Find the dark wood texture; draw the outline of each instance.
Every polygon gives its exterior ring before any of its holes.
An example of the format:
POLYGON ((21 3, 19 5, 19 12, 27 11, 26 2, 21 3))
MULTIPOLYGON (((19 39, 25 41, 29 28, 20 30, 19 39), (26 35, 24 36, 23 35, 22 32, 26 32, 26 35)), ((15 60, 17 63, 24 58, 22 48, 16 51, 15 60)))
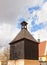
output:
POLYGON ((25 59, 38 60, 38 43, 32 41, 27 39, 23 39, 18 42, 16 42, 10 45, 10 59, 12 60, 21 59, 25 59))
POLYGON ((24 20, 21 24, 22 26, 22 28, 18 35, 11 41, 10 46, 10 59, 12 60, 21 59, 25 59, 38 60, 38 43, 34 38, 29 32, 27 29, 27 24, 24 20))
POLYGON ((14 60, 17 59, 23 59, 24 57, 24 41, 19 41, 18 43, 17 41, 15 45, 15 42, 13 46, 13 43, 10 48, 10 59, 14 60), (13 47, 14 47, 14 48, 13 49, 13 47))
POLYGON ((28 40, 25 39, 24 48, 24 50, 25 54, 24 52, 25 56, 24 55, 25 59, 27 59, 38 60, 38 43, 28 40))

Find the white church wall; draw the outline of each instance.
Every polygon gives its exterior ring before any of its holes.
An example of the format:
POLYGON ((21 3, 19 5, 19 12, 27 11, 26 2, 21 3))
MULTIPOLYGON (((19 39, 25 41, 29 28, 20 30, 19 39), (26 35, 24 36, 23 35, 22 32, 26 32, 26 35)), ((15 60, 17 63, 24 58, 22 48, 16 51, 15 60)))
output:
POLYGON ((46 61, 46 57, 39 57, 39 61, 46 61))

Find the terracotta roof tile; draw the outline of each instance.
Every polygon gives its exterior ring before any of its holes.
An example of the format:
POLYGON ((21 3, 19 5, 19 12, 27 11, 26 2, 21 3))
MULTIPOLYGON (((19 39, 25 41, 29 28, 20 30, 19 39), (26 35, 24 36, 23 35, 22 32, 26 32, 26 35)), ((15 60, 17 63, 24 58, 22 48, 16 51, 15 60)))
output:
POLYGON ((40 42, 39 47, 39 57, 42 56, 44 56, 44 54, 46 46, 46 41, 42 41, 44 42, 40 42))

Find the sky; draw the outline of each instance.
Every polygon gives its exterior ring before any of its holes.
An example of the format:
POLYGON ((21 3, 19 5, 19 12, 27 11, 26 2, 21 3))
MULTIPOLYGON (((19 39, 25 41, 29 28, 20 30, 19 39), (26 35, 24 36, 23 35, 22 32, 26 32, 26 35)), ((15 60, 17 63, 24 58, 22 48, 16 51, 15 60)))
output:
POLYGON ((47 40, 47 0, 0 0, 0 48, 2 48, 8 45, 10 41, 11 42, 14 38, 17 34, 18 34, 21 29, 20 23, 24 20, 28 23, 28 27, 27 27, 29 31, 37 41, 39 37, 41 42, 42 41, 47 40))

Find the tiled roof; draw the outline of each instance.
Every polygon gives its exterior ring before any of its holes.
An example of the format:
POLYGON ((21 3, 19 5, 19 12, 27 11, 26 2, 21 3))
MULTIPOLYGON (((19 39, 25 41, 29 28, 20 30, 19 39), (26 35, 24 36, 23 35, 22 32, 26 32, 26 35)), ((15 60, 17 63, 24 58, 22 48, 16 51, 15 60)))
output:
POLYGON ((46 45, 46 41, 42 41, 44 42, 40 42, 39 47, 39 57, 44 56, 46 45))
POLYGON ((24 38, 37 42, 34 38, 29 32, 28 30, 24 29, 22 29, 17 36, 13 39, 11 43, 12 43, 19 40, 24 38))

